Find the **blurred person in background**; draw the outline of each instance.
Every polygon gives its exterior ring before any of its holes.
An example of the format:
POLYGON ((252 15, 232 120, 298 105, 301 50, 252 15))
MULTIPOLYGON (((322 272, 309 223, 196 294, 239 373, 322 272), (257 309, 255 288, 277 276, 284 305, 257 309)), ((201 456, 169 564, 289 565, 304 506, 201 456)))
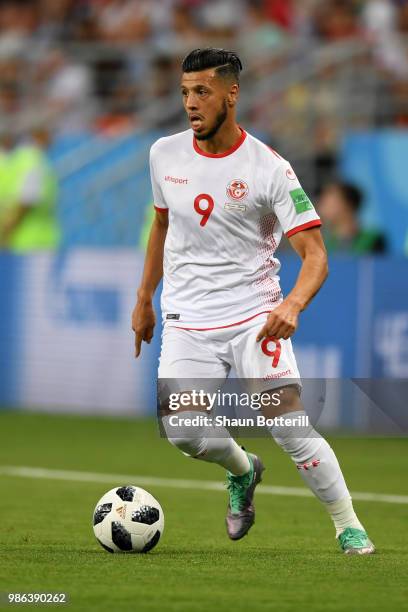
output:
POLYGON ((294 27, 296 8, 296 0, 260 0, 251 3, 257 5, 262 8, 266 18, 270 21, 282 28, 289 31, 294 27))
POLYGON ((359 218, 363 201, 363 195, 360 189, 354 185, 345 182, 337 181, 326 185, 321 192, 318 204, 318 208, 323 224, 323 231, 326 247, 329 252, 342 252, 357 255, 385 253, 387 249, 387 243, 385 235, 377 230, 362 227, 359 218))
POLYGON ((212 39, 227 40, 234 39, 247 20, 247 9, 248 3, 243 0, 207 0, 201 3, 197 10, 197 15, 198 21, 206 36, 212 39))
POLYGON ((334 42, 348 39, 357 38, 361 33, 361 28, 355 4, 352 0, 332 0, 328 2, 320 2, 316 9, 315 22, 316 33, 319 38, 327 42, 334 42))
POLYGON ((106 136, 113 137, 118 137, 130 133, 136 129, 137 125, 136 105, 137 101, 137 92, 133 83, 129 80, 120 79, 110 94, 106 106, 106 112, 99 115, 94 125, 95 129, 106 136))
POLYGON ((52 250, 58 246, 60 235, 56 212, 57 200, 57 178, 47 156, 47 150, 49 143, 49 135, 47 129, 37 126, 31 133, 29 141, 21 144, 17 143, 16 136, 9 133, 2 138, 3 154, 0 170, 0 247, 17 253, 21 253, 39 250, 52 250))
POLYGON ((15 122, 15 116, 21 109, 23 102, 24 95, 31 99, 31 93, 28 89, 26 80, 22 79, 22 74, 27 74, 27 62, 25 57, 27 52, 27 42, 20 38, 12 38, 0 35, 0 119, 7 127, 11 123, 15 122))
POLYGON ((173 57, 177 54, 183 55, 188 48, 193 44, 203 42, 203 32, 200 26, 199 20, 196 19, 197 10, 185 4, 174 5, 171 11, 171 17, 168 28, 162 30, 161 34, 156 40, 156 46, 160 49, 162 54, 166 54, 173 57))
POLYGON ((129 42, 142 42, 146 40, 149 35, 151 30, 150 21, 150 14, 154 9, 154 3, 148 0, 91 0, 91 4, 98 34, 99 39, 108 42, 118 43, 129 42))
POLYGON ((81 132, 89 129, 94 112, 93 87, 93 76, 89 67, 85 64, 71 58, 61 49, 55 47, 50 49, 38 67, 36 77, 37 83, 42 88, 44 108, 47 112, 47 116, 59 134, 81 132))
POLYGON ((32 36, 37 27, 39 19, 39 2, 36 0, 2 0, 0 3, 0 32, 1 36, 28 38, 32 36))
POLYGON ((370 0, 363 5, 361 15, 361 20, 367 37, 374 47, 374 57, 380 68, 385 71, 391 76, 404 79, 408 77, 408 53, 406 50, 406 44, 404 40, 404 11, 406 11, 408 6, 408 2, 398 4, 389 0, 370 0))
MULTIPOLYGON (((174 59, 172 56, 164 54, 163 55, 159 54, 155 58, 152 64, 152 68, 151 79, 148 86, 151 95, 153 99, 169 97, 173 91, 175 78, 174 77, 174 59)), ((158 125, 162 125, 162 121, 166 121, 166 117, 160 117, 158 120, 158 125)))
POLYGON ((400 126, 404 127, 408 126, 408 1, 399 1, 399 11, 397 21, 397 34, 398 38, 397 46, 398 46, 400 62, 398 64, 398 70, 395 71, 395 78, 393 84, 392 94, 394 98, 395 112, 395 123, 400 126))
MULTIPOLYGON (((0 76, 0 114, 2 122, 6 125, 15 120, 15 114, 20 110, 21 102, 21 89, 18 82, 12 78, 3 78, 0 76)), ((2 72, 2 68, 0 65, 0 75, 2 72)))
POLYGON ((83 39, 90 40, 96 37, 89 27, 90 11, 87 0, 38 0, 40 21, 36 33, 36 37, 41 43, 42 47, 53 45, 59 42, 66 42, 83 39))
POLYGON ((247 58, 248 57, 258 61, 267 62, 271 61, 270 55, 275 54, 285 43, 288 39, 288 34, 281 26, 268 19, 265 10, 260 2, 251 2, 248 7, 248 16, 244 24, 240 33, 240 47, 247 58))

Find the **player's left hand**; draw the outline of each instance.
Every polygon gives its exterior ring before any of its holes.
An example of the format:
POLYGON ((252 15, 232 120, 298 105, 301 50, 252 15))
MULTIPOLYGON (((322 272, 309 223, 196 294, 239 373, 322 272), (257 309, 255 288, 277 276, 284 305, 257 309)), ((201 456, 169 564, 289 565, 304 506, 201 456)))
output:
POLYGON ((260 331, 256 338, 257 342, 261 341, 264 337, 273 337, 277 339, 287 339, 293 335, 297 328, 298 324, 298 318, 300 310, 299 306, 288 300, 285 300, 269 314, 266 322, 260 331))
POLYGON ((149 344, 153 337, 156 319, 152 303, 149 301, 145 302, 139 299, 132 313, 132 328, 135 333, 135 357, 138 358, 141 352, 142 340, 149 344))

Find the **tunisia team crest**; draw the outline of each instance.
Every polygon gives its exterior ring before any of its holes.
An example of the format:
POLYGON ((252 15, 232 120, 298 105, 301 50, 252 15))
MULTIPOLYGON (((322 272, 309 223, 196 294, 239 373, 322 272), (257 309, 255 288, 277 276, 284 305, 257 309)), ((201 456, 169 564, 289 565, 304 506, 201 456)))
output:
POLYGON ((235 200, 241 200, 247 196, 249 192, 249 189, 247 183, 239 179, 233 179, 227 186, 227 195, 231 198, 235 200))

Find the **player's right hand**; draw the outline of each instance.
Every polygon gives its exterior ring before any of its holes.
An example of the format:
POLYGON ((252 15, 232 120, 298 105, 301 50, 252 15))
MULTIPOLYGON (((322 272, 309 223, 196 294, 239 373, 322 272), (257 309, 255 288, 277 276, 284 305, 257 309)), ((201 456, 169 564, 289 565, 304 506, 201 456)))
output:
POLYGON ((135 333, 135 357, 138 358, 140 354, 142 341, 146 341, 149 345, 153 337, 156 319, 152 303, 150 301, 149 303, 138 301, 132 313, 132 328, 135 333))

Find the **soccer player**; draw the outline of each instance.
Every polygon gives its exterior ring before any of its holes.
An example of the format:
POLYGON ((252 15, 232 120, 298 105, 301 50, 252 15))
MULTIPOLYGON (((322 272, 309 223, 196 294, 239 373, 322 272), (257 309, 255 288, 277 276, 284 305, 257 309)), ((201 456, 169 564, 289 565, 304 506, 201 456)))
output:
MULTIPOLYGON (((291 421, 304 414, 297 385, 292 382, 300 378, 290 340, 298 325, 298 317, 319 290, 327 276, 327 257, 319 228, 321 221, 288 162, 237 124, 236 117, 241 61, 235 53, 221 49, 194 49, 182 63, 181 94, 191 129, 159 140, 152 146, 150 157, 151 178, 156 211, 147 248, 144 270, 132 319, 137 357, 140 353, 142 340, 150 344, 156 322, 151 298, 164 275, 161 301, 164 325, 158 379, 225 379, 233 367, 241 379, 256 379, 262 382, 264 394, 280 391, 282 399, 279 406, 268 408, 267 417, 284 415, 291 421), (283 300, 277 276, 280 266, 275 256, 283 231, 303 263, 293 290, 283 300)), ((375 549, 354 511, 351 498, 335 454, 327 442, 311 427, 299 438, 291 427, 274 425, 269 428, 273 438, 292 458, 305 482, 326 508, 333 521, 340 546, 346 554, 371 554, 375 549)), ((218 464, 227 470, 229 497, 226 524, 229 537, 234 540, 242 539, 254 522, 254 492, 264 468, 259 457, 244 450, 231 438, 227 429, 216 437, 204 426, 192 435, 188 427, 171 428, 167 412, 162 422, 170 442, 186 454, 197 459, 218 464)), ((184 413, 190 416, 198 415, 197 409, 192 406, 184 413)))

